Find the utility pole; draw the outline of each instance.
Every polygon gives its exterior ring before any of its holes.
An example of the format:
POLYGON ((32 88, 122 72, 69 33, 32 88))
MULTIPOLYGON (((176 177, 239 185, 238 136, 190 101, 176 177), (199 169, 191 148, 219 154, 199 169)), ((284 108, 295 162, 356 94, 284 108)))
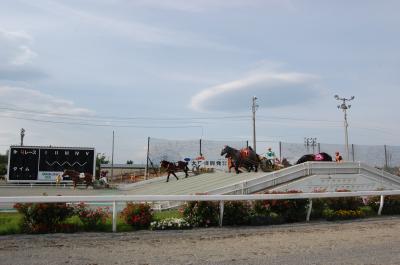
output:
POLYGON ((315 152, 315 147, 316 147, 318 143, 317 142, 317 138, 309 138, 305 137, 304 140, 304 145, 307 149, 307 152, 309 152, 311 146, 312 147, 313 155, 315 152))
POLYGON ((255 96, 253 96, 252 101, 252 111, 253 117, 252 115, 253 125, 253 149, 255 153, 256 151, 256 134, 255 117, 256 111, 258 107, 258 105, 256 103, 257 97, 255 96))
POLYGON ((21 140, 21 146, 23 146, 23 142, 25 134, 25 129, 23 128, 22 127, 20 132, 21 140))
POLYGON ((353 99, 356 97, 352 96, 348 99, 346 98, 342 98, 337 95, 336 95, 333 97, 337 100, 342 101, 342 104, 338 105, 337 108, 342 110, 344 114, 344 120, 345 136, 345 140, 346 156, 346 160, 349 161, 350 157, 348 139, 348 127, 347 114, 347 110, 351 108, 351 105, 345 104, 349 101, 355 100, 353 99))
POLYGON ((112 152, 111 167, 111 180, 113 179, 113 175, 114 163, 114 142, 115 134, 113 129, 112 145, 112 152))

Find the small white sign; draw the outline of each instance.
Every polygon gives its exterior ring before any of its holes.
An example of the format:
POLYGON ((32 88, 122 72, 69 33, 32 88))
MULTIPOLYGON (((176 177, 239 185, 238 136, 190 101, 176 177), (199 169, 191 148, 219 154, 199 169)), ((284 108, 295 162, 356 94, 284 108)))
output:
POLYGON ((43 180, 54 181, 56 180, 56 176, 60 174, 63 174, 63 172, 43 172, 39 171, 38 176, 38 180, 43 180))

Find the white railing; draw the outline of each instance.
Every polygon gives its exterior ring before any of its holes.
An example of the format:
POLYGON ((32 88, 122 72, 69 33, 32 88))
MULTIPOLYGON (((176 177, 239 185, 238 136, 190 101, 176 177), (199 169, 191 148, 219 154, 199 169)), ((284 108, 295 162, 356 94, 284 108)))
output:
POLYGON ((258 192, 276 186, 304 177, 315 174, 326 174, 330 175, 343 174, 351 174, 370 173, 380 177, 382 180, 391 184, 400 185, 400 178, 387 172, 366 165, 360 162, 345 162, 341 163, 329 162, 306 162, 301 164, 293 166, 276 171, 268 173, 260 177, 256 177, 252 179, 245 180, 209 191, 212 194, 242 194, 258 192))
POLYGON ((380 206, 377 214, 380 215, 382 211, 384 202, 384 196, 391 195, 400 195, 400 190, 387 190, 385 191, 369 191, 347 192, 335 192, 313 193, 295 193, 273 194, 230 195, 121 195, 99 196, 29 196, 7 197, 0 197, 0 203, 48 203, 63 202, 67 203, 86 202, 95 202, 112 203, 112 228, 113 232, 116 232, 117 217, 117 204, 123 202, 150 202, 173 201, 178 201, 182 202, 187 201, 219 201, 220 205, 220 226, 222 226, 224 207, 224 201, 243 201, 266 200, 299 199, 309 199, 309 203, 306 221, 309 221, 312 208, 312 199, 319 198, 355 197, 366 196, 380 196, 380 206))

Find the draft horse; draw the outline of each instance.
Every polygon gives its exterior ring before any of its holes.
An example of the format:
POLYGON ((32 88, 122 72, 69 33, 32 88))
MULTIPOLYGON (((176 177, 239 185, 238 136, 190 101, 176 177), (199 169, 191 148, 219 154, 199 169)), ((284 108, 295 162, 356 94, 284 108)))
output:
POLYGON ((82 173, 82 174, 77 171, 73 170, 64 170, 63 174, 62 175, 63 178, 68 175, 71 179, 73 182, 73 186, 75 190, 77 185, 77 184, 83 182, 86 184, 86 189, 90 186, 94 187, 93 180, 93 175, 92 175, 89 173, 82 173))
POLYGON ((249 173, 253 168, 256 173, 258 171, 258 167, 260 163, 260 161, 259 157, 254 150, 250 147, 244 148, 240 150, 238 150, 229 146, 224 146, 224 147, 221 152, 221 156, 225 155, 226 158, 228 158, 232 159, 233 164, 235 168, 236 174, 240 173, 239 168, 239 167, 243 167, 247 169, 249 173))
POLYGON ((185 177, 186 179, 189 175, 188 174, 189 169, 188 166, 188 162, 183 161, 179 161, 175 163, 164 160, 163 159, 160 163, 160 167, 163 168, 165 168, 168 174, 167 177, 167 183, 169 180, 171 173, 178 181, 179 179, 174 172, 181 171, 185 172, 185 177))
POLYGON ((324 152, 320 152, 322 153, 314 154, 307 154, 302 156, 296 163, 297 164, 299 164, 310 161, 333 161, 331 156, 328 154, 324 152))

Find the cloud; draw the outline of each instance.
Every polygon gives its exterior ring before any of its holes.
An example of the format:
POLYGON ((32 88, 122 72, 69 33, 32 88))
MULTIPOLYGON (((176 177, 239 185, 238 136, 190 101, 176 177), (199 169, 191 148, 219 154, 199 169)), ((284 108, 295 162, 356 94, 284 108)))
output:
POLYGON ((202 112, 223 111, 238 111, 249 110, 252 96, 258 96, 260 107, 265 108, 273 108, 284 107, 302 104, 316 98, 321 94, 315 88, 318 77, 310 74, 290 72, 265 72, 263 73, 254 73, 244 78, 230 82, 207 88, 192 97, 190 107, 194 110, 202 112))
POLYGON ((25 32, 19 32, 7 31, 0 28, 0 65, 12 65, 16 66, 23 65, 30 63, 37 55, 34 51, 33 52, 29 46, 33 39, 25 32))
POLYGON ((33 110, 48 112, 54 114, 60 114, 83 115, 90 115, 94 112, 88 109, 79 107, 74 104, 74 102, 60 98, 35 90, 26 88, 6 86, 0 86, 0 106, 11 106, 12 108, 29 109, 35 109, 33 110))
POLYGON ((47 75, 33 66, 32 62, 38 55, 31 48, 33 38, 27 33, 23 31, 7 31, 3 29, 0 29, 0 80, 11 80, 15 81, 30 80, 41 78, 43 78, 47 75))
MULTIPOLYGON (((186 31, 178 29, 171 29, 164 26, 159 26, 138 21, 132 18, 130 19, 121 19, 118 17, 111 14, 107 16, 103 14, 97 13, 91 9, 88 11, 81 7, 77 8, 64 3, 50 1, 43 5, 31 2, 30 4, 57 15, 73 17, 74 21, 78 18, 81 22, 91 26, 97 30, 102 29, 112 34, 126 38, 135 43, 139 43, 177 47, 197 47, 227 51, 238 51, 238 48, 232 46, 208 39, 202 35, 201 36, 191 31, 186 31)), ((112 3, 107 3, 110 5, 104 5, 103 8, 111 8, 116 5, 112 3)))
POLYGON ((154 8, 167 9, 188 12, 201 12, 218 9, 237 8, 254 7, 267 6, 271 8, 275 7, 280 8, 293 9, 294 7, 292 1, 288 0, 267 0, 269 1, 261 0, 232 0, 228 1, 224 0, 206 0, 198 1, 176 0, 165 0, 161 1, 157 0, 138 0, 130 3, 137 6, 154 8))

